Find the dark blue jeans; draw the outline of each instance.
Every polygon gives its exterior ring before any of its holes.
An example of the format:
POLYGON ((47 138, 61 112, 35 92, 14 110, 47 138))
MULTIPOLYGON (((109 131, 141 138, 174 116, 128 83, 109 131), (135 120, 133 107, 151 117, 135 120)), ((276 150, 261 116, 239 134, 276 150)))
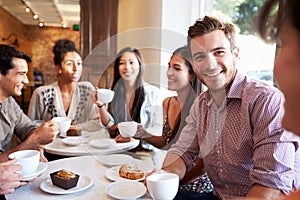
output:
POLYGON ((202 200, 220 200, 219 197, 215 196, 213 193, 213 192, 208 193, 204 192, 202 193, 194 192, 190 191, 192 192, 182 191, 178 191, 177 195, 175 196, 174 200, 189 200, 193 199, 202 200))

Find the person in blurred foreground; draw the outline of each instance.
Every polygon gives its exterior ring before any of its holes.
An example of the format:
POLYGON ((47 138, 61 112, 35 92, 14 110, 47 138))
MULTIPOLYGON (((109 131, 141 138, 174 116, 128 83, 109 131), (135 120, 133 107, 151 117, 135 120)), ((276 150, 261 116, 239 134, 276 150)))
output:
MULTIPOLYGON (((258 26, 260 35, 268 42, 277 41, 277 53, 274 68, 274 75, 276 83, 285 96, 285 112, 282 123, 286 129, 300 136, 300 128, 299 124, 300 118, 300 107, 298 101, 300 97, 300 58, 299 54, 300 50, 300 17, 299 13, 300 4, 300 0, 268 0, 261 9, 260 12, 258 26), (275 15, 273 15, 274 10, 277 11, 275 15), (275 17, 273 19, 269 16, 275 17)), ((298 187, 298 190, 285 199, 294 200, 300 200, 300 191, 298 187)))

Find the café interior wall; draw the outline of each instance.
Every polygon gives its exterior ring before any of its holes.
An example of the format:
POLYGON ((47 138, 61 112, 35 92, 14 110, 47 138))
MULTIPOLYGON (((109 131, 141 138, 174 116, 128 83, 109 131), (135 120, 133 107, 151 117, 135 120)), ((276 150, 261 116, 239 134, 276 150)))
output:
POLYGON ((167 80, 166 73, 170 57, 175 49, 186 44, 186 39, 188 27, 192 25, 195 21, 197 19, 212 12, 212 2, 203 0, 184 0, 186 1, 178 0, 119 0, 118 21, 118 40, 117 45, 119 50, 126 46, 133 46, 140 49, 144 57, 146 67, 145 68, 145 75, 144 77, 147 82, 159 85, 163 88, 167 88, 167 80))
MULTIPOLYGON (((1 44, 12 44, 16 38, 15 36, 16 36, 18 41, 19 45, 18 49, 30 55, 32 50, 30 43, 27 41, 26 34, 26 30, 23 24, 13 16, 6 11, 6 10, 1 7, 0 8, 0 17, 1 15, 0 22, 0 38, 1 44), (7 40, 3 41, 2 37, 3 38, 7 38, 12 33, 16 35, 12 36, 7 40)), ((31 67, 29 66, 28 76, 29 80, 33 80, 33 71, 31 67)))
POLYGON ((0 29, 1 43, 6 44, 10 44, 11 38, 8 42, 6 41, 2 41, 2 37, 7 37, 11 33, 15 33, 17 36, 19 44, 18 50, 20 50, 32 56, 32 61, 29 66, 28 77, 31 85, 34 85, 33 78, 33 68, 36 68, 42 72, 46 84, 53 82, 56 78, 56 74, 55 69, 53 62, 53 56, 52 49, 54 44, 56 40, 64 38, 68 38, 74 41, 77 47, 80 48, 79 41, 79 31, 74 31, 70 28, 65 29, 61 28, 51 27, 45 27, 41 28, 37 26, 32 26, 24 25, 18 20, 4 9, 0 6, 0 29))
POLYGON ((141 52, 143 56, 145 65, 145 70, 144 77, 145 81, 156 85, 160 85, 160 51, 161 37, 159 30, 161 26, 162 6, 162 0, 119 0, 118 11, 118 26, 117 49, 119 50, 127 46, 138 48, 141 52))

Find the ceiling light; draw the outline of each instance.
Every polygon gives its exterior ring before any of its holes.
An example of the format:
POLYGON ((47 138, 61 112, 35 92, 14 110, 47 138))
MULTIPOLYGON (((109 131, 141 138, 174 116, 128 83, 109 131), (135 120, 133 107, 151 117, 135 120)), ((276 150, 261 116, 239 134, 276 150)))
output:
POLYGON ((39 27, 43 27, 44 25, 44 23, 43 22, 39 22, 39 27))
POLYGON ((34 20, 38 19, 38 15, 34 14, 33 17, 33 19, 36 19, 34 20))
POLYGON ((29 7, 26 7, 25 10, 25 12, 29 13, 31 11, 29 7))
POLYGON ((67 24, 65 23, 63 23, 62 26, 63 28, 67 28, 67 24))

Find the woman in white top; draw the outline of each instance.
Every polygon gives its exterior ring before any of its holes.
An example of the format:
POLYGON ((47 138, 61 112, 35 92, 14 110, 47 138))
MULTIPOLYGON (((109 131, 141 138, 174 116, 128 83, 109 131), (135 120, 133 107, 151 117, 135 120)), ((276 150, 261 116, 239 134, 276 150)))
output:
POLYGON ((90 95, 91 91, 95 90, 94 86, 89 82, 78 82, 81 76, 82 70, 82 59, 79 52, 76 48, 74 43, 67 39, 63 39, 57 41, 53 49, 54 57, 54 61, 57 73, 57 81, 51 84, 39 87, 34 92, 31 98, 28 115, 33 120, 44 120, 46 121, 57 116, 68 116, 72 121, 72 128, 80 128, 84 130, 91 131, 97 130, 102 127, 99 117, 99 112, 97 107, 93 102, 93 97, 90 95))
POLYGON ((114 65, 114 75, 112 88, 115 92, 115 96, 111 103, 109 103, 108 108, 101 102, 96 99, 96 103, 99 108, 102 124, 108 127, 110 133, 113 139, 119 133, 116 131, 116 124, 125 121, 135 121, 139 123, 139 127, 144 129, 155 135, 156 134, 161 135, 163 119, 162 104, 163 99, 158 88, 152 85, 145 83, 142 78, 144 70, 143 60, 141 54, 136 48, 127 47, 118 52, 114 65))

